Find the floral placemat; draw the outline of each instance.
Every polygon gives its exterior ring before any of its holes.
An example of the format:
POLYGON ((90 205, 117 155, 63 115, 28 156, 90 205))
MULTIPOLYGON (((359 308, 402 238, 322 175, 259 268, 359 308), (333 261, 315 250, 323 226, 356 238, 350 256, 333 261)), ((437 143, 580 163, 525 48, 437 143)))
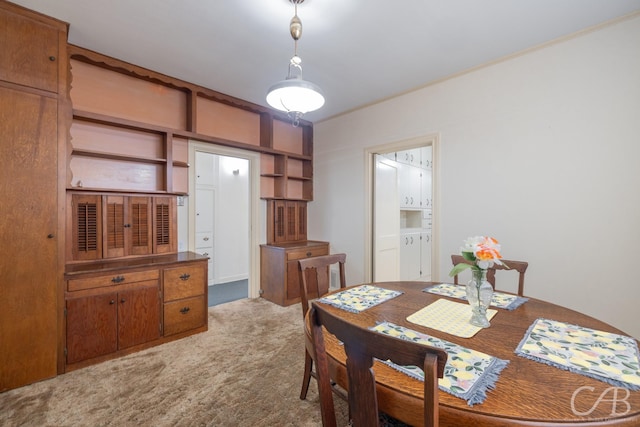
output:
POLYGON ((630 337, 592 329, 557 321, 540 318, 533 323, 516 349, 515 353, 520 356, 597 379, 616 386, 623 387, 633 390, 640 390, 640 357, 636 341, 630 337))
MULTIPOLYGON (((472 310, 468 303, 459 303, 443 299, 438 300, 407 317, 407 321, 426 327, 434 329, 464 338, 470 338, 483 328, 470 324, 469 321, 472 315, 472 310)), ((497 312, 497 310, 487 309, 487 318, 490 320, 497 312)))
MULTIPOLYGON (((468 406, 485 402, 487 391, 494 388, 501 372, 509 362, 459 345, 388 322, 383 322, 371 328, 372 330, 399 338, 444 349, 449 354, 445 367, 443 379, 439 379, 439 389, 467 401, 468 406)), ((424 371, 417 366, 402 366, 389 361, 383 361, 388 365, 412 377, 424 381, 424 371)))
MULTIPOLYGON (((513 310, 528 301, 528 298, 518 296, 494 291, 490 305, 499 308, 509 310, 513 310)), ((431 293, 450 297, 465 300, 467 299, 464 285, 459 285, 443 283, 442 284, 434 285, 423 289, 423 291, 431 293)))
POLYGON ((320 298, 318 301, 335 306, 342 309, 353 312, 360 312, 369 308, 396 297, 403 293, 399 291, 390 290, 375 286, 369 285, 362 285, 320 298))

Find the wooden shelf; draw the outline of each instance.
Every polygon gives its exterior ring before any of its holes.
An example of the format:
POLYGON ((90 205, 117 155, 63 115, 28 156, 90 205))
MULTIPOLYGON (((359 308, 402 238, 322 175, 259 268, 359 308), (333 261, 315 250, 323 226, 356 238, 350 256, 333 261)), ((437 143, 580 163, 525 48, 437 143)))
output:
POLYGON ((69 186, 66 188, 68 191, 81 192, 89 192, 112 193, 121 194, 126 193, 145 194, 162 195, 166 195, 187 196, 189 193, 181 192, 169 192, 161 190, 154 190, 150 191, 144 190, 120 189, 109 188, 79 187, 69 186))
MULTIPOLYGON (((139 156, 134 156, 122 154, 118 154, 106 152, 92 150, 80 149, 75 149, 71 152, 73 156, 80 156, 91 157, 115 160, 142 163, 163 164, 167 163, 166 159, 158 158, 151 158, 139 156)), ((173 163, 175 166, 176 162, 173 163)))
POLYGON ((97 113, 95 113, 77 109, 73 109, 73 115, 74 119, 78 119, 95 123, 135 130, 140 131, 158 133, 160 134, 173 133, 173 129, 163 127, 135 121, 97 113))

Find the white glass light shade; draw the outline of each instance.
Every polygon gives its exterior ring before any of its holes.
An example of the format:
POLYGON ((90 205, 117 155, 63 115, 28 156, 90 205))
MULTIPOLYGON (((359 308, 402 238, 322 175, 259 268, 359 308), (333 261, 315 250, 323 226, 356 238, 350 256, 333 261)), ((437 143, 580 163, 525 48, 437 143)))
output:
POLYGON ((270 87, 266 99, 269 105, 276 109, 287 112, 296 112, 302 114, 319 109, 323 106, 325 101, 323 96, 320 91, 319 87, 312 83, 298 78, 291 78, 277 83, 270 87))

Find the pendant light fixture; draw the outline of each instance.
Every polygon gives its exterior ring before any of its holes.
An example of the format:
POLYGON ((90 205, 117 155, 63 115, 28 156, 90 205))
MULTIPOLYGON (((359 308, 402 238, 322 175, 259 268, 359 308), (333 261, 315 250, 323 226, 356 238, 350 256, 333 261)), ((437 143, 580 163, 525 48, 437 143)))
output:
POLYGON ((324 104, 324 98, 318 86, 308 81, 303 80, 302 75, 302 61, 297 52, 297 43, 301 36, 302 32, 302 24, 300 19, 297 14, 297 5, 303 3, 304 0, 289 0, 294 6, 295 10, 294 15, 290 22, 290 33, 294 41, 294 54, 289 62, 287 75, 286 79, 276 83, 270 87, 266 97, 268 104, 272 107, 281 111, 285 111, 291 119, 294 126, 298 126, 300 118, 304 114, 321 108, 324 104))

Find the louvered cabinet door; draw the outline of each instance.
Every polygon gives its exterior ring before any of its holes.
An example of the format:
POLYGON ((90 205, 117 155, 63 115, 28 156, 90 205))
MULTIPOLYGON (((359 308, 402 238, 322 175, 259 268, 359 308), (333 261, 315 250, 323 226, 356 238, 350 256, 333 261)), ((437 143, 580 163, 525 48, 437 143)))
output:
POLYGON ((128 210, 128 217, 125 226, 127 242, 127 247, 131 255, 146 255, 152 253, 152 208, 150 198, 146 197, 129 197, 128 210))
POLYGON ((71 198, 72 226, 72 256, 74 260, 93 260, 102 258, 102 203, 100 195, 87 195, 73 194, 71 198))
POLYGON ((177 228, 176 207, 175 209, 176 201, 175 197, 153 197, 154 214, 153 223, 153 252, 159 254, 175 252, 177 247, 177 237, 176 232, 177 228))
POLYGON ((103 217, 103 221, 105 233, 104 242, 104 252, 106 258, 122 257, 126 255, 125 244, 125 196, 105 196, 104 200, 105 213, 103 217))
POLYGON ((72 242, 71 260, 78 261, 119 258, 137 256, 172 253, 177 251, 177 235, 176 198, 170 196, 99 194, 89 194, 77 192, 70 195, 70 209, 71 215, 70 234, 72 242))
POLYGON ((267 210, 267 239, 268 243, 280 243, 307 240, 307 202, 303 201, 279 200, 269 200, 267 210))
POLYGON ((151 204, 149 197, 119 196, 105 196, 104 211, 105 209, 104 222, 105 236, 104 245, 105 257, 112 258, 133 255, 144 255, 151 254, 152 248, 151 204))

